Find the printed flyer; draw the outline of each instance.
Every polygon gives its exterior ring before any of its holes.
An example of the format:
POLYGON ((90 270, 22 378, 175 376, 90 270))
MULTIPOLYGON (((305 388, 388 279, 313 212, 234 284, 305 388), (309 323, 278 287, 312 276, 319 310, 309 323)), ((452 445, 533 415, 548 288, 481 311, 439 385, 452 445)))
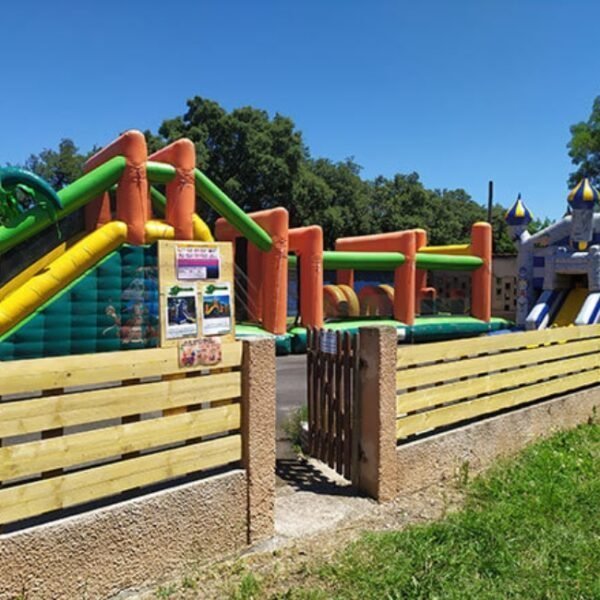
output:
POLYGON ((219 248, 211 248, 188 246, 176 246, 176 272, 178 280, 206 280, 219 279, 220 275, 220 253, 219 248))
POLYGON ((231 293, 229 284, 223 284, 219 285, 207 285, 203 291, 202 306, 202 334, 207 336, 224 335, 230 333, 232 329, 231 320, 231 293))
POLYGON ((187 337, 196 337, 198 333, 197 287, 194 285, 183 288, 176 286, 171 287, 167 292, 166 312, 167 310, 166 333, 166 339, 175 339, 187 337))
POLYGON ((197 338, 199 339, 187 340, 180 343, 179 362, 181 367, 212 366, 218 364, 222 359, 221 338, 197 338))

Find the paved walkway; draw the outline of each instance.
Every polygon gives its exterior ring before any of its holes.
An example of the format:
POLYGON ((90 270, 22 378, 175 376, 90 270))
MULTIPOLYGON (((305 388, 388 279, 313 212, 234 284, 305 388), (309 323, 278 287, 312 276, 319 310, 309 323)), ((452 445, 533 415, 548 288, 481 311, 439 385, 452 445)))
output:
POLYGON ((277 493, 275 514, 276 522, 276 536, 267 542, 268 548, 274 549, 300 537, 313 535, 335 527, 343 520, 356 518, 368 512, 375 505, 374 501, 364 497, 357 496, 350 483, 324 464, 310 458, 299 456, 293 451, 283 429, 283 425, 290 416, 306 402, 306 355, 292 355, 277 358, 277 493))

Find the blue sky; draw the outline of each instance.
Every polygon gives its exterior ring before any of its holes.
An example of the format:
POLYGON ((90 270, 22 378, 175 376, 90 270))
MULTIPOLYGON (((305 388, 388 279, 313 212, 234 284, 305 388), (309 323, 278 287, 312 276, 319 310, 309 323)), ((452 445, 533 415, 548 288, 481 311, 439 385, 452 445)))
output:
POLYGON ((12 2, 2 8, 2 70, 0 162, 22 162, 30 153, 56 146, 62 137, 71 137, 84 149, 107 142, 127 128, 156 129, 164 118, 184 113, 186 99, 196 94, 216 100, 228 109, 248 104, 293 117, 313 155, 339 160, 353 155, 367 177, 417 171, 427 187, 464 188, 480 203, 486 200, 488 179, 495 180, 496 200, 507 206, 520 192, 536 216, 558 217, 564 212, 567 177, 571 167, 566 148, 571 123, 588 118, 594 96, 600 95, 597 61, 600 50, 594 29, 600 18, 600 2, 482 0, 413 2, 372 0, 237 1, 141 2, 129 0, 94 2, 57 1, 51 2, 12 2))

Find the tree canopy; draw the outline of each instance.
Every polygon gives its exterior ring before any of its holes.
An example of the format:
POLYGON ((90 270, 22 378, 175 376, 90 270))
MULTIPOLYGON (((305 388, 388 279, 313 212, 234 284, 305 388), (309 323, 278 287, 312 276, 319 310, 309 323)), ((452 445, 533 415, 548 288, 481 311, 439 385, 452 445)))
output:
POLYGON ((591 113, 587 121, 582 121, 572 125, 570 129, 571 135, 571 139, 568 144, 569 154, 574 165, 578 166, 577 170, 570 174, 569 181, 569 185, 575 185, 582 177, 589 177, 595 185, 600 185, 600 95, 594 99, 591 113))
POLYGON ((95 150, 94 148, 86 154, 82 154, 79 149, 71 139, 66 138, 61 140, 57 150, 47 149, 42 150, 38 155, 32 154, 27 160, 24 165, 25 168, 35 173, 49 182, 52 187, 57 191, 72 182, 82 175, 85 161, 95 150))
MULTIPOLYGON (((182 136, 194 141, 197 155, 197 166, 247 212, 280 206, 289 210, 291 226, 318 224, 323 227, 326 246, 332 248, 335 238, 419 227, 428 230, 430 244, 463 243, 469 241, 470 227, 476 221, 486 219, 486 210, 463 190, 427 189, 421 182, 417 173, 397 174, 389 178, 380 176, 368 181, 361 176, 361 167, 351 157, 339 162, 312 157, 302 135, 291 118, 277 114, 271 117, 266 111, 251 107, 243 107, 228 111, 213 101, 198 96, 188 100, 185 114, 164 120, 156 132, 145 131, 151 153, 182 136)), ((57 190, 79 176, 87 155, 80 153, 73 140, 61 140, 57 151, 47 149, 29 158, 26 166, 49 181, 57 190)), ((514 252, 514 247, 507 234, 503 218, 505 209, 498 204, 493 208, 494 250, 499 253, 514 252)), ((217 217, 205 205, 199 206, 198 210, 210 223, 217 217)))

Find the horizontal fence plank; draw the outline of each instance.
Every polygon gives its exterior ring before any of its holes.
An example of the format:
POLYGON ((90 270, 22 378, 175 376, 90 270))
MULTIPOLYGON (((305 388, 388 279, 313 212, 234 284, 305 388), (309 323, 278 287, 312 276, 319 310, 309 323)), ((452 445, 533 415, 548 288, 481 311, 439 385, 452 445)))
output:
POLYGON ((547 378, 574 373, 600 366, 600 354, 596 353, 524 368, 475 378, 400 394, 397 399, 397 411, 398 415, 445 403, 453 402, 476 395, 489 394, 508 388, 535 383, 547 378))
POLYGON ((141 451, 168 444, 184 441, 191 438, 226 432, 240 427, 240 404, 233 404, 225 406, 108 427, 100 429, 0 448, 0 481, 31 475, 54 469, 74 466, 90 461, 105 459, 127 453, 141 451))
POLYGON ((218 467, 241 459, 241 435, 235 435, 199 443, 97 467, 74 473, 17 486, 0 489, 0 523, 7 523, 53 511, 96 499, 113 495, 131 489, 160 482, 164 480, 201 470, 218 467))
POLYGON ((519 368, 525 365, 537 364, 541 362, 565 358, 585 353, 598 351, 600 347, 600 339, 586 339, 580 340, 576 339, 570 343, 544 346, 534 349, 523 349, 512 352, 467 359, 462 361, 436 364, 399 371, 396 376, 397 389, 401 389, 433 384, 461 377, 471 376, 502 369, 519 368))
POLYGON ((237 367, 241 365, 242 342, 233 342, 222 345, 222 360, 218 365, 207 367, 180 368, 177 347, 159 348, 121 352, 115 352, 15 361, 0 362, 0 395, 23 393, 76 386, 95 385, 109 382, 179 373, 237 367))
POLYGON ((400 439, 416 433, 421 433, 436 428, 522 404, 557 394, 563 393, 600 382, 600 369, 594 369, 590 371, 566 376, 562 378, 484 397, 461 403, 403 417, 397 420, 397 438, 400 439))
POLYGON ((549 329, 540 331, 520 332, 497 336, 489 336, 429 344, 399 346, 397 353, 397 368, 403 368, 410 367, 418 364, 444 360, 456 360, 466 356, 523 348, 543 344, 557 343, 589 338, 600 337, 600 325, 549 329))
POLYGON ((37 432, 137 414, 182 407, 194 404, 237 398, 241 395, 241 372, 230 372, 191 377, 180 379, 133 385, 25 400, 0 403, 0 438, 37 432))

